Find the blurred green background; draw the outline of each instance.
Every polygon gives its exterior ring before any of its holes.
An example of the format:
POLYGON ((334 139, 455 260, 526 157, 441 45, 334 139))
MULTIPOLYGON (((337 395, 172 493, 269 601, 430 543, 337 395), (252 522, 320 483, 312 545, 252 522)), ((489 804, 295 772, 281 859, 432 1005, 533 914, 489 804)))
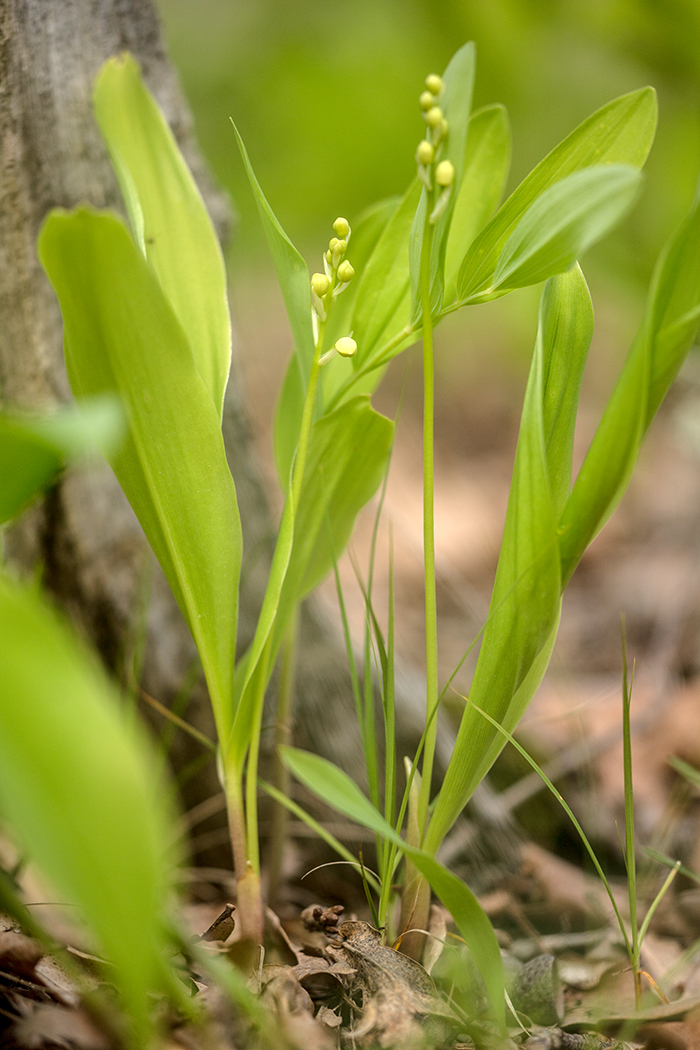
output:
POLYGON ((288 233, 302 250, 318 253, 338 212, 351 216, 376 199, 402 190, 414 173, 413 152, 423 130, 416 103, 426 72, 443 70, 453 52, 469 38, 477 42, 478 61, 475 105, 504 102, 510 114, 514 143, 511 186, 585 116, 612 97, 649 83, 658 89, 660 105, 659 133, 648 165, 646 194, 623 233, 596 255, 633 280, 645 280, 663 238, 691 199, 700 162, 700 3, 696 0, 445 0, 441 3, 395 0, 159 0, 169 47, 194 113, 200 142, 218 178, 231 194, 242 221, 231 257, 234 269, 261 252, 262 237, 228 122, 232 115, 242 132, 261 184, 288 233))

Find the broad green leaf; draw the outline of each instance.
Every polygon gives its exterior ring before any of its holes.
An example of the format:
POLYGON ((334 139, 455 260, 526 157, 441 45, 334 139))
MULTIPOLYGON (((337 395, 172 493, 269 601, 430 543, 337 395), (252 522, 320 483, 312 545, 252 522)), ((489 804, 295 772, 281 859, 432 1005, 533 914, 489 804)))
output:
POLYGON ((295 521, 295 538, 277 614, 276 633, 280 639, 292 610, 328 573, 349 539, 357 514, 375 493, 384 475, 393 437, 393 423, 372 409, 367 396, 354 398, 313 425, 307 456, 303 485, 295 521))
POLYGON ((577 258, 619 221, 632 204, 641 184, 641 174, 629 165, 611 165, 583 169, 550 186, 529 208, 506 242, 494 273, 492 289, 508 290, 537 283, 570 268, 577 258))
POLYGON ((63 899, 79 906, 98 942, 96 949, 112 963, 111 976, 138 1032, 138 1046, 149 1042, 151 994, 168 988, 168 968, 164 913, 171 887, 173 824, 169 792, 160 775, 161 764, 97 664, 76 639, 35 594, 0 576, 0 776, 0 813, 23 851, 39 866, 63 899))
POLYGON ((165 296, 185 333, 197 367, 221 417, 231 358, 231 334, 224 262, 217 236, 199 191, 158 106, 142 82, 138 63, 130 54, 110 58, 101 69, 94 87, 94 111, 121 187, 137 243, 155 271, 165 296))
POLYGON ((311 312, 310 276, 305 262, 279 223, 263 193, 252 168, 246 149, 237 128, 232 120, 233 129, 270 249, 291 329, 300 378, 295 377, 285 384, 277 410, 276 434, 280 436, 276 444, 277 467, 285 490, 294 449, 289 447, 289 435, 299 434, 304 397, 308 384, 314 346, 311 312))
POLYGON ((347 774, 325 759, 296 748, 284 747, 281 751, 283 761, 297 779, 326 803, 350 819, 369 829, 400 848, 425 877, 450 912, 473 957, 486 986, 496 1018, 504 1026, 503 967, 499 948, 490 922, 477 899, 466 884, 423 850, 410 846, 380 814, 347 774))
MULTIPOLYGON (((557 538, 550 494, 543 419, 544 373, 544 341, 537 339, 526 392, 503 538, 489 614, 469 696, 471 700, 503 725, 510 722, 515 712, 514 697, 519 703, 532 687, 533 671, 544 673, 560 612, 560 574, 557 538)), ((465 709, 450 760, 424 842, 425 849, 433 854, 504 745, 491 726, 470 705, 465 709)))
POLYGON ((557 520, 571 491, 573 444, 581 382, 593 331, 593 309, 585 278, 576 264, 572 269, 547 281, 541 301, 538 337, 543 351, 543 433, 553 513, 557 520))
POLYGON ((236 769, 242 765, 255 721, 257 674, 265 646, 269 645, 267 656, 270 669, 274 663, 290 617, 296 605, 327 573, 347 543, 356 515, 375 492, 383 476, 393 434, 393 423, 372 410, 367 397, 357 397, 314 424, 311 431, 301 496, 295 513, 290 496, 285 505, 266 593, 253 642, 246 656, 245 670, 237 673, 236 713, 229 756, 236 769))
MULTIPOLYGON (((450 61, 443 75, 444 91, 440 104, 448 124, 448 137, 437 155, 439 160, 450 160, 454 168, 454 179, 446 208, 435 224, 431 247, 430 268, 430 294, 431 312, 435 317, 442 307, 444 286, 445 250, 456 198, 460 191, 465 164, 465 157, 470 119, 476 56, 474 42, 469 42, 457 51, 450 61)), ((437 187, 430 191, 423 187, 419 206, 416 212, 410 235, 411 321, 414 326, 419 325, 422 312, 420 297, 420 265, 426 213, 436 205, 439 191, 437 187)))
POLYGON ((50 484, 67 461, 99 448, 115 450, 123 433, 123 416, 118 402, 110 398, 97 398, 78 406, 64 407, 47 416, 35 418, 0 414, 0 524, 16 516, 30 500, 50 484))
POLYGON ((511 195, 472 245, 462 265, 458 280, 458 298, 478 301, 480 297, 489 297, 485 290, 490 287, 498 259, 509 236, 531 204, 550 186, 576 171, 595 165, 623 163, 641 169, 651 146, 656 126, 656 96, 652 88, 644 88, 612 101, 590 116, 540 162, 511 195))
POLYGON ((463 177, 455 202, 446 248, 444 301, 449 304, 455 298, 457 277, 461 263, 474 239, 492 216, 501 198, 509 169, 511 143, 506 111, 502 105, 493 105, 475 112, 470 119, 463 177))
POLYGON ((697 198, 688 217, 664 248, 655 269, 643 324, 633 344, 563 512, 560 524, 560 542, 563 581, 567 582, 588 545, 607 520, 622 496, 630 477, 645 435, 700 328, 700 205, 697 198))
POLYGON ((54 211, 46 222, 39 237, 39 256, 57 295, 63 313, 68 375, 77 398, 107 393, 120 395, 129 430, 122 448, 109 460, 162 566, 200 651, 220 735, 229 727, 241 552, 240 524, 234 484, 227 466, 217 411, 195 365, 183 331, 166 300, 154 274, 117 216, 82 208, 73 213, 54 211))
POLYGON ((351 327, 359 348, 351 363, 356 373, 374 358, 386 340, 402 329, 409 321, 410 299, 410 285, 408 259, 409 234, 420 196, 420 183, 414 179, 393 216, 385 228, 370 259, 361 276, 351 327))

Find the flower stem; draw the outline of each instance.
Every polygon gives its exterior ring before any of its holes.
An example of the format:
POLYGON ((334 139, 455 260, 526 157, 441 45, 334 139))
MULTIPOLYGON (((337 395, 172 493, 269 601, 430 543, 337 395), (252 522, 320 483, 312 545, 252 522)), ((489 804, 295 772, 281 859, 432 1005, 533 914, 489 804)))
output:
POLYGON ((421 787, 418 810, 419 829, 422 837, 426 828, 437 731, 436 707, 439 702, 437 623, 434 526, 434 365, 433 326, 430 301, 430 266, 434 229, 429 220, 431 208, 429 198, 424 227, 420 271, 420 290, 423 325, 423 369, 424 391, 423 426, 423 519, 426 669, 426 718, 427 728, 422 769, 421 787))

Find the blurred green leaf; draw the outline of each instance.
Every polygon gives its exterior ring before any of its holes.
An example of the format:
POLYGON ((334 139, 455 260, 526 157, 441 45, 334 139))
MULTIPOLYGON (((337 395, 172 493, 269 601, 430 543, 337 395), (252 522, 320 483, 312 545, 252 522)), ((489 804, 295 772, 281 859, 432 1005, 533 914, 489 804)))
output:
MULTIPOLYGON (((510 730, 518 723, 546 667, 556 632, 561 605, 559 556, 555 520, 550 495, 543 415, 545 354, 541 319, 524 404, 501 549, 488 617, 469 695, 471 701, 510 730)), ((425 849, 433 854, 504 745, 493 729, 469 704, 463 713, 454 748, 424 841, 425 849)))
POLYGON ((300 428, 304 397, 308 384, 314 346, 311 312, 310 276, 305 262, 282 228, 265 197, 254 173, 241 136, 232 121, 235 136, 271 252, 291 328, 299 376, 294 375, 285 382, 277 410, 275 452, 278 472, 285 490, 300 428), (293 434, 294 446, 290 444, 293 434))
MULTIPOLYGON (((433 316, 439 314, 443 301, 445 257, 446 245, 456 198, 460 191, 464 169, 471 110, 476 58, 476 48, 472 41, 461 47, 451 59, 443 75, 444 91, 440 104, 448 125, 447 140, 438 155, 440 159, 452 161, 454 172, 451 196, 445 209, 435 225, 431 248, 430 271, 430 303, 433 316)), ((420 260, 426 211, 429 197, 427 189, 423 187, 419 206, 416 212, 410 235, 411 322, 414 327, 419 326, 422 312, 420 290, 420 260)), ((431 210, 436 200, 431 196, 431 210)))
POLYGON ((99 72, 94 89, 94 110, 124 196, 136 240, 155 272, 168 301, 189 342, 195 363, 221 417, 231 358, 231 335, 224 262, 216 233, 196 185, 163 115, 142 82, 138 63, 129 53, 109 59, 99 72))
POLYGON ((18 515, 34 497, 51 484, 61 470, 64 461, 61 454, 54 445, 13 419, 3 416, 0 419, 0 524, 7 522, 18 515))
POLYGON ((200 651, 220 735, 227 732, 230 721, 241 548, 240 524, 234 484, 227 466, 217 411, 195 364, 184 334, 166 300, 154 274, 118 217, 82 208, 73 213, 52 212, 39 237, 39 256, 59 299, 64 321, 68 375, 76 398, 110 392, 121 397, 128 423, 128 435, 122 448, 109 458, 115 472, 162 566, 200 651))
POLYGON ((543 434, 553 512, 556 520, 561 513, 571 491, 573 444, 581 383, 594 328, 593 307, 585 279, 579 265, 547 282, 541 299, 538 335, 543 355, 543 434))
POLYGON ((656 126, 656 96, 652 88, 644 88, 614 100, 591 115, 540 162, 504 203, 492 220, 473 243, 461 267, 458 279, 458 296, 471 301, 492 297, 488 291, 498 259, 509 236, 532 203, 550 186, 576 171, 595 165, 622 163, 641 169, 651 146, 656 126))
POLYGON ((560 543, 563 581, 568 582, 585 549, 616 507, 626 487, 648 428, 700 329, 700 202, 697 197, 689 215, 663 249, 654 272, 643 323, 629 353, 563 512, 560 524, 560 543))
POLYGON ((381 815, 346 773, 325 759, 297 748, 283 747, 281 753, 283 761, 297 779, 326 803, 350 819, 369 829, 400 848, 425 877, 451 914, 474 959, 488 992, 494 1013, 502 1027, 504 1023, 503 966, 499 947, 492 926, 481 905, 468 886, 435 859, 420 849, 410 846, 381 815))
POLYGON ((147 1045, 150 1028, 150 995, 169 986, 164 913, 171 887, 173 815, 168 791, 161 778, 159 762, 96 663, 34 593, 20 588, 0 575, 0 752, 0 811, 23 850, 36 862, 62 897, 79 906, 98 942, 98 950, 114 965, 111 974, 139 1035, 139 1045, 147 1045))
POLYGON ((115 450, 124 431, 124 418, 118 401, 111 397, 88 399, 80 406, 65 406, 47 416, 39 417, 0 415, 0 525, 18 515, 33 497, 37 495, 55 479, 66 461, 94 451, 98 447, 105 451, 115 450))
POLYGON ((580 170, 549 187, 528 209, 508 239, 499 258, 491 288, 503 291, 534 284, 569 269, 580 255, 610 230, 631 206, 640 188, 641 174, 632 166, 611 164, 580 170))
POLYGON ((455 298, 457 277, 460 266, 471 243, 492 216, 502 195, 510 163, 510 132, 505 107, 494 105, 475 112, 470 120, 463 177, 456 198, 446 247, 445 270, 445 303, 449 304, 455 298))

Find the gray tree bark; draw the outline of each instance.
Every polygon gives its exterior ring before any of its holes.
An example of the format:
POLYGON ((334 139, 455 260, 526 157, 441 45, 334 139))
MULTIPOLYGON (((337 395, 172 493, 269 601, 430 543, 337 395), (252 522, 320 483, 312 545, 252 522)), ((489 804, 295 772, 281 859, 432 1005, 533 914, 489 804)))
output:
MULTIPOLYGON (((212 183, 194 142, 192 121, 165 52, 157 17, 149 0, 0 0, 0 390, 4 404, 45 411, 71 398, 63 363, 61 318, 53 292, 37 260, 35 244, 40 225, 52 207, 73 207, 80 202, 122 210, 117 185, 91 112, 91 89, 98 68, 110 56, 129 49, 140 62, 147 84, 160 105, 194 173, 221 235, 226 235, 230 215, 227 201, 212 183)), ((138 624, 147 560, 145 539, 109 468, 68 471, 46 498, 32 508, 6 537, 5 550, 9 562, 26 571, 42 566, 44 582, 114 674, 121 675, 138 624)), ((349 684, 334 636, 311 608, 303 617, 297 693, 305 698, 300 742, 324 755, 343 755, 348 764, 358 766, 359 744, 353 725, 349 684)), ((247 561, 241 598, 241 645, 251 638, 266 579, 272 533, 267 503, 260 483, 235 362, 224 414, 224 437, 241 504, 246 552, 256 552, 247 561)), ((144 690, 170 706, 196 656, 194 646, 165 580, 156 568, 148 604, 148 639, 143 678, 144 690)), ((204 775, 189 781, 183 791, 186 806, 202 801, 219 790, 211 762, 204 775)), ((202 680, 195 686, 186 717, 214 735, 202 680)), ((173 762, 180 769, 202 753, 197 744, 178 733, 173 762)), ((220 865, 230 858, 223 834, 218 845, 201 851, 199 862, 220 865)))

